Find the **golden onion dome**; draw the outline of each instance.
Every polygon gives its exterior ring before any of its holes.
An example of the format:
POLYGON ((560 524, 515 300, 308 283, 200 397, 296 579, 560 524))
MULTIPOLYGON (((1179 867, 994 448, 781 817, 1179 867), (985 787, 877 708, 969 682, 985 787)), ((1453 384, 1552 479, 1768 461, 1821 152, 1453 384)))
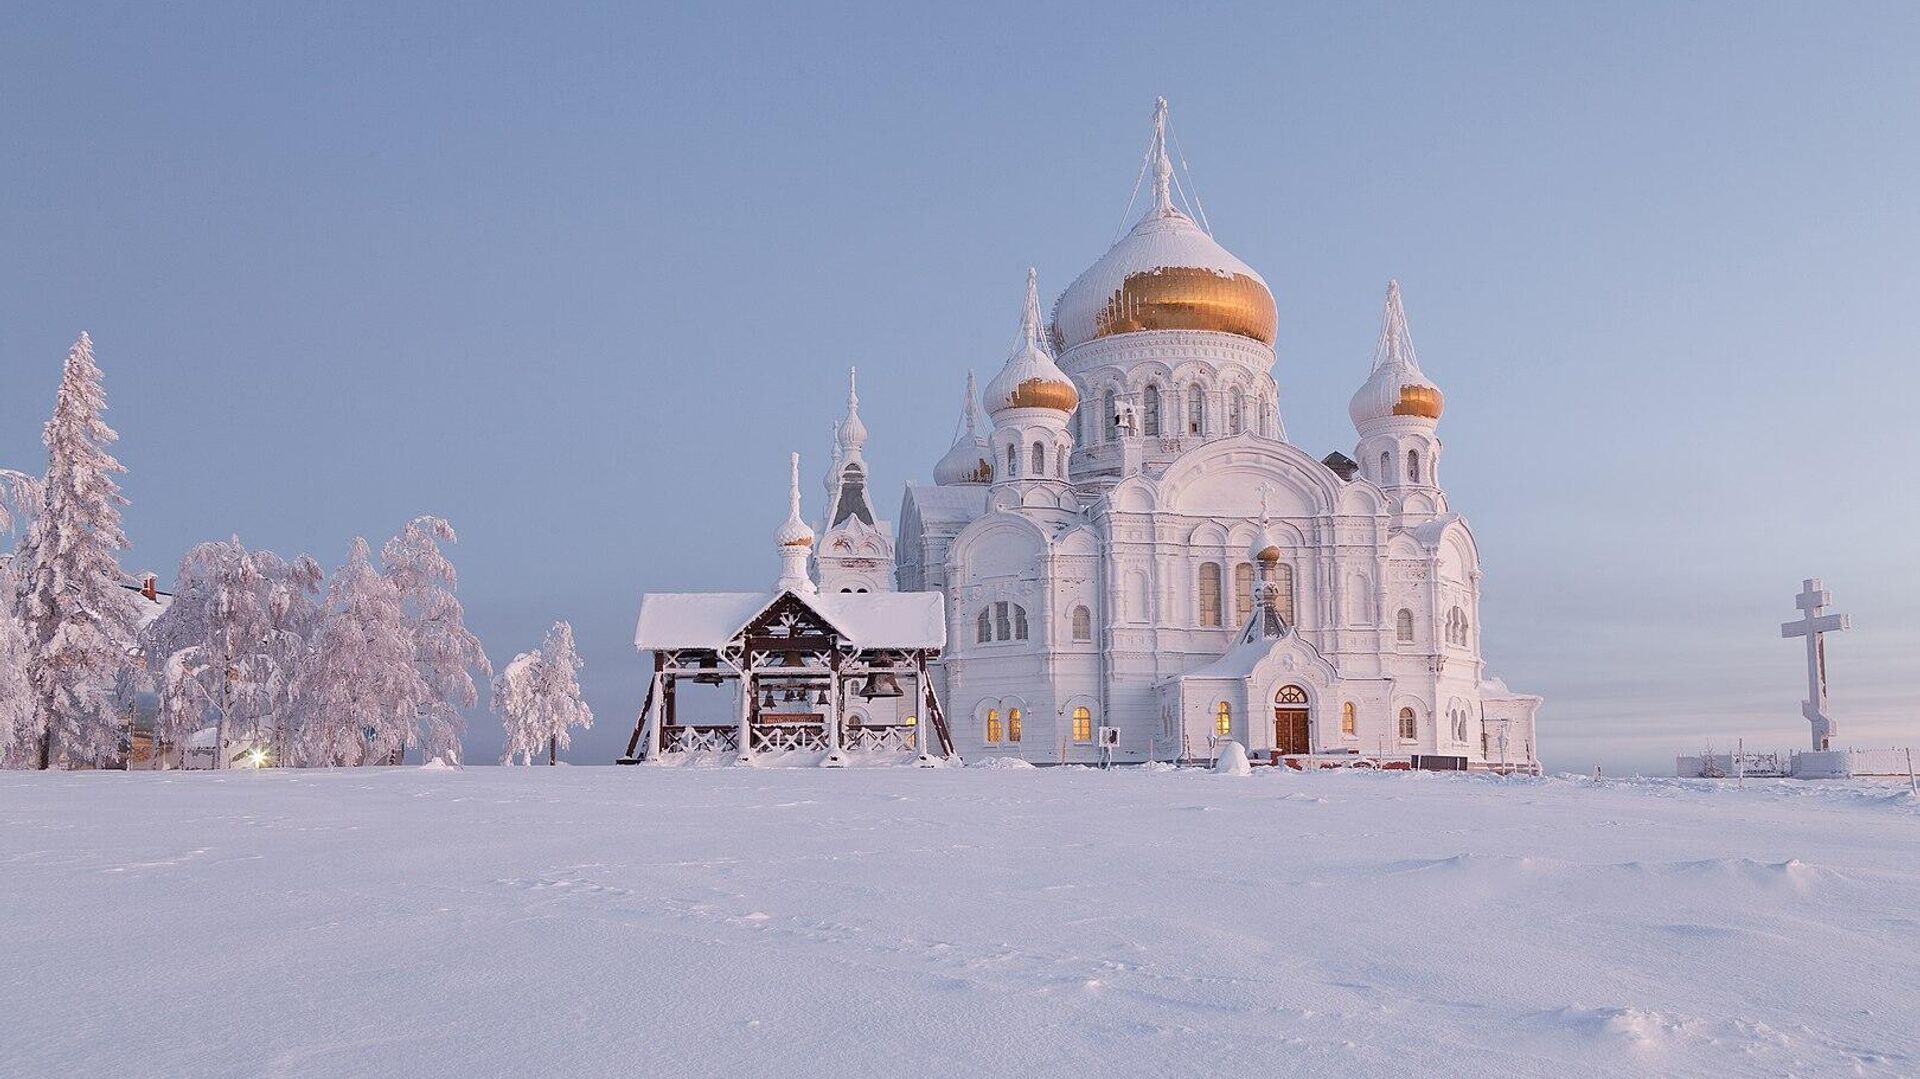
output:
POLYGON ((1370 424, 1394 418, 1416 418, 1437 422, 1444 411, 1444 394, 1420 369, 1410 338, 1397 281, 1390 281, 1383 316, 1382 334, 1376 349, 1373 369, 1368 379, 1350 400, 1349 413, 1355 425, 1364 431, 1370 424))
POLYGON ((984 402, 989 413, 995 415, 1011 409, 1048 409, 1070 414, 1078 405, 1078 393, 1071 379, 1057 365, 1046 349, 1041 335, 1035 273, 1030 269, 1020 337, 1000 372, 987 384, 984 402))
POLYGON ((1273 295, 1260 275, 1229 252, 1181 210, 1165 204, 1153 210, 1103 256, 1070 285, 1055 305, 1051 330, 1054 346, 1063 351, 1106 336, 1153 330, 1184 330, 1228 333, 1273 345, 1277 330, 1277 310, 1273 295))

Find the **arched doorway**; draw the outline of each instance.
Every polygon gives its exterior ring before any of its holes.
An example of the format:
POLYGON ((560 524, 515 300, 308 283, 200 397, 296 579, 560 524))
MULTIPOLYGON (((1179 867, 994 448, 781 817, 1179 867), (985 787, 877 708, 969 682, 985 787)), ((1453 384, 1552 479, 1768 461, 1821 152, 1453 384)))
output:
POLYGON ((1311 752, 1310 723, 1311 713, 1307 694, 1301 686, 1289 684, 1281 687, 1276 693, 1274 700, 1274 748, 1280 754, 1303 754, 1311 752))

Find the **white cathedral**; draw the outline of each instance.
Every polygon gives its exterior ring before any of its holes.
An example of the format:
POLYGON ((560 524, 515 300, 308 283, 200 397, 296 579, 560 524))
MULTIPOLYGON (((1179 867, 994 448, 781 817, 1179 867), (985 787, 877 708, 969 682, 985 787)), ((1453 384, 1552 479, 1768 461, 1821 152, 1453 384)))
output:
MULTIPOLYGON (((1443 395, 1415 358, 1396 284, 1390 282, 1373 366, 1348 406, 1359 437, 1353 454, 1316 459, 1286 438, 1274 376, 1277 306, 1264 280, 1176 204, 1163 101, 1157 104, 1149 155, 1151 203, 1140 222, 1064 291, 1044 325, 1032 273, 1016 345, 980 396, 969 374, 959 437, 933 470, 933 484, 908 484, 896 532, 874 512, 857 395, 837 426, 820 533, 782 526, 782 549, 813 548, 805 592, 852 609, 863 593, 937 593, 944 598, 944 647, 927 652, 928 696, 846 700, 829 722, 889 726, 937 707, 962 758, 1017 757, 1038 764, 1204 760, 1230 739, 1258 758, 1305 765, 1356 760, 1383 766, 1538 771, 1534 719, 1542 698, 1512 692, 1488 674, 1480 652, 1479 554, 1469 523, 1451 508, 1441 482, 1443 395)), ((739 724, 748 745, 751 690, 739 724)), ((658 601, 656 626, 673 615, 658 601)))

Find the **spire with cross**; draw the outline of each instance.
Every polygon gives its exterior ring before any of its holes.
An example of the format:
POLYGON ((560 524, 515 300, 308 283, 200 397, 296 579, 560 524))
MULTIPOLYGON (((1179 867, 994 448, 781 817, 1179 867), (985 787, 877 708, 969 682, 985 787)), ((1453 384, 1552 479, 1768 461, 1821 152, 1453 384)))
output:
POLYGON ((1796 599, 1796 605, 1802 612, 1801 619, 1781 624, 1782 638, 1802 637, 1806 639, 1808 686, 1808 699, 1803 702, 1803 716, 1811 723, 1812 747, 1817 751, 1830 749, 1836 726, 1831 717, 1826 714, 1827 692, 1824 656, 1824 633, 1831 631, 1843 631, 1850 628, 1850 618, 1847 614, 1823 613, 1832 601, 1831 593, 1824 589, 1821 579, 1803 580, 1803 591, 1796 599))

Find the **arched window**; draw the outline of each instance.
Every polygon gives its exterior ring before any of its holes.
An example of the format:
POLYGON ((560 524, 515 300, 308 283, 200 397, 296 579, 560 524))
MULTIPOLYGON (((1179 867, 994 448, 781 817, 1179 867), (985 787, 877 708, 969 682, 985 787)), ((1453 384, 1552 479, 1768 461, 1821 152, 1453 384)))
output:
POLYGON ((1222 737, 1230 736, 1232 732, 1232 719, 1230 703, 1226 701, 1219 701, 1216 707, 1215 714, 1215 733, 1222 737))
POLYGON ((1392 473, 1392 454, 1383 451, 1379 460, 1379 482, 1384 485, 1391 484, 1393 480, 1392 473))
POLYGON ((1017 743, 1022 739, 1022 710, 1016 707, 1009 709, 1007 719, 1007 729, 1008 741, 1017 743))
POLYGON ((977 643, 989 643, 992 639, 991 610, 983 607, 979 615, 977 623, 977 643))
POLYGON ((1234 586, 1236 617, 1236 623, 1244 623, 1252 615, 1254 598, 1253 594, 1254 570, 1251 563, 1241 562, 1234 567, 1234 586))
POLYGON ((1072 738, 1076 742, 1086 743, 1092 740, 1092 727, 1090 710, 1084 706, 1078 706, 1073 709, 1071 715, 1072 738))
POLYGON ((1412 613, 1409 609, 1403 608, 1396 613, 1396 639, 1397 643, 1410 644, 1414 642, 1414 622, 1412 613))
POLYGON ((1142 414, 1142 434, 1150 436, 1157 436, 1161 434, 1161 394, 1157 385, 1150 384, 1144 389, 1142 414))
POLYGON ((1077 606, 1072 610, 1071 621, 1072 640, 1083 642, 1092 640, 1090 609, 1085 606, 1077 606))
POLYGON ((1104 395, 1104 415, 1101 422, 1106 441, 1113 441, 1118 438, 1118 417, 1116 395, 1113 389, 1108 389, 1104 395))
POLYGON ((1034 442, 1031 448, 1031 463, 1030 474, 1037 477, 1043 477, 1046 473, 1046 453, 1045 446, 1039 442, 1034 442))
POLYGON ((1345 737, 1357 737, 1356 705, 1350 701, 1343 704, 1341 714, 1341 734, 1345 737))
POLYGON ((1056 477, 1065 478, 1068 470, 1068 452, 1066 447, 1062 446, 1056 449, 1056 477))
POLYGON ((1416 741, 1418 736, 1418 725, 1416 713, 1412 707, 1404 707, 1399 711, 1398 722, 1398 734, 1402 741, 1416 741))
POLYGON ((1461 608, 1455 606, 1449 610, 1446 621, 1445 633, 1447 642, 1452 645, 1464 648, 1468 646, 1468 625, 1466 617, 1461 608))
POLYGON ((1203 435, 1205 431, 1205 396, 1201 385, 1195 384, 1188 389, 1187 420, 1188 433, 1192 435, 1203 435))
POLYGON ((1222 624, 1221 568, 1218 563, 1208 562, 1202 564, 1199 569, 1198 604, 1199 623, 1203 626, 1217 627, 1222 624))
POLYGON ((1282 562, 1274 564, 1275 581, 1278 591, 1277 605, 1280 616, 1290 626, 1296 624, 1296 592, 1294 567, 1289 563, 1282 562))
POLYGON ((1417 451, 1409 450, 1407 456, 1407 468, 1408 482, 1415 484, 1421 483, 1420 459, 1417 451))
POLYGON ((999 601, 994 604, 995 620, 995 640, 1004 641, 1011 639, 1010 604, 1004 601, 999 601))
POLYGON ((1077 407, 1070 417, 1070 431, 1076 444, 1085 445, 1087 440, 1084 438, 1082 417, 1084 410, 1077 407))
POLYGON ((1016 446, 1010 444, 1006 448, 1005 458, 1006 462, 1006 478, 1013 478, 1018 475, 1017 466, 1018 455, 1016 446))
POLYGON ((1228 433, 1235 435, 1242 434, 1244 423, 1245 395, 1241 389, 1235 388, 1229 397, 1228 414, 1228 433))
POLYGON ((1013 639, 1018 640, 1027 640, 1029 635, 1027 616, 1023 606, 1014 605, 1012 609, 1013 615, 1013 639))
POLYGON ((1001 741, 1001 720, 999 711, 995 709, 989 709, 986 714, 985 741, 989 743, 997 743, 1001 741))
POLYGON ((1455 710, 1453 714, 1454 741, 1464 744, 1468 741, 1468 714, 1463 706, 1455 710))
POLYGON ((1269 403, 1263 399, 1258 405, 1257 426, 1257 433, 1264 438, 1269 434, 1269 419, 1272 409, 1269 403))

